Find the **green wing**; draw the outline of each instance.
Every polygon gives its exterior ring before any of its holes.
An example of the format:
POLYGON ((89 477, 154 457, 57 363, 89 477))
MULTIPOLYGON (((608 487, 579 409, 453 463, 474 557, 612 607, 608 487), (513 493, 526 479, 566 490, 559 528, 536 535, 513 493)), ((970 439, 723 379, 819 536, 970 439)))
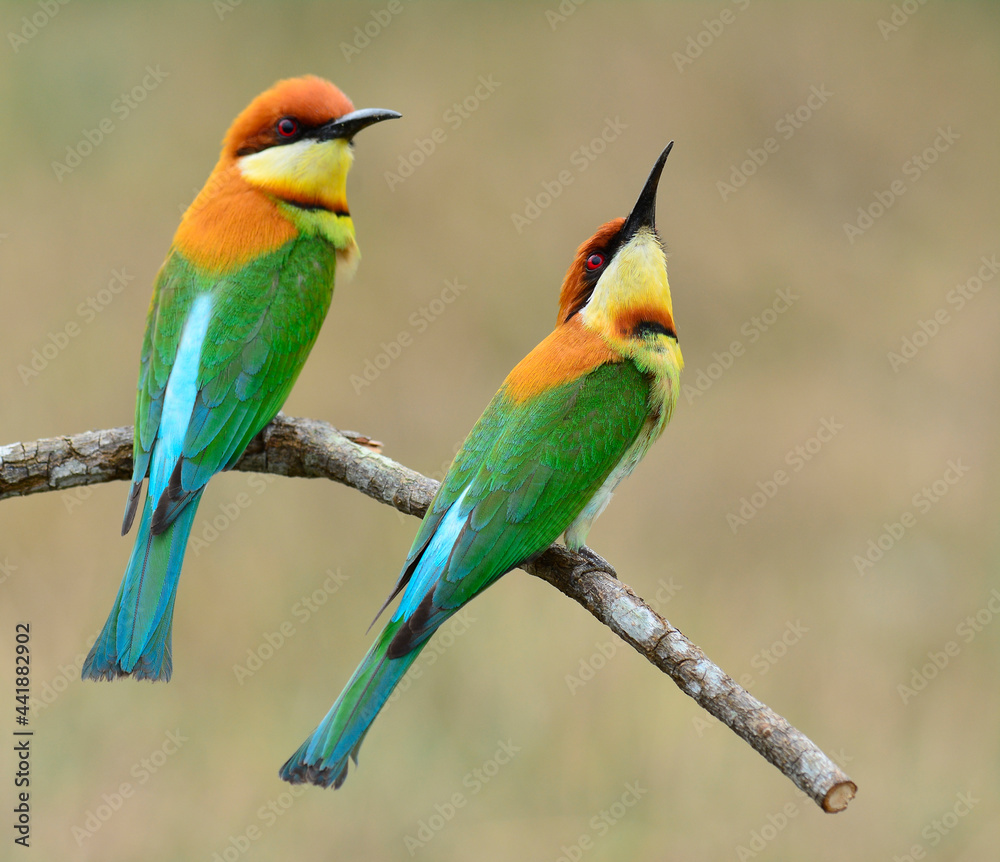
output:
POLYGON ((166 489, 156 489, 154 533, 166 528, 191 497, 217 472, 232 466, 255 435, 272 419, 286 399, 319 332, 332 298, 336 259, 334 246, 319 237, 301 237, 227 275, 205 275, 174 249, 159 274, 149 312, 141 357, 135 423, 133 485, 124 527, 130 524, 137 502, 139 484, 147 474, 160 425, 164 394, 193 298, 207 291, 213 295, 213 306, 197 375, 197 395, 181 453, 166 489))
POLYGON ((512 402, 501 388, 461 448, 430 507, 416 537, 394 593, 406 590, 392 621, 407 620, 393 644, 391 655, 402 655, 427 638, 444 619, 501 576, 552 543, 582 511, 637 438, 648 414, 649 382, 631 361, 607 364, 522 404, 512 402))

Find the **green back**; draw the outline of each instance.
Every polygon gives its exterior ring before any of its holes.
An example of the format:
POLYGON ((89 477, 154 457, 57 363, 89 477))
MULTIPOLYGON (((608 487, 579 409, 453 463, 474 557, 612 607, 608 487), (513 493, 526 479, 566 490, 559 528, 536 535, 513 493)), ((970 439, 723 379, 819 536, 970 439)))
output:
POLYGON ((649 412, 650 381, 630 360, 607 364, 521 404, 511 401, 503 387, 490 403, 455 458, 420 527, 395 592, 412 583, 394 618, 411 615, 422 599, 430 602, 419 615, 411 616, 409 641, 416 644, 443 620, 502 575, 555 541, 587 504, 638 437, 649 412), (451 530, 457 514, 462 523, 457 535, 446 548, 438 548, 433 541, 446 516, 451 530), (459 511, 449 512, 461 496, 459 511))
POLYGON ((179 251, 173 250, 158 275, 150 308, 141 356, 136 408, 133 483, 145 477, 159 424, 166 386, 190 306, 197 295, 209 291, 213 296, 213 310, 198 371, 198 393, 183 448, 180 478, 183 494, 171 503, 170 521, 193 493, 205 485, 214 473, 232 466, 255 435, 273 418, 287 397, 320 330, 332 298, 336 260, 335 248, 326 240, 315 236, 303 236, 227 275, 205 274, 186 260, 179 251))

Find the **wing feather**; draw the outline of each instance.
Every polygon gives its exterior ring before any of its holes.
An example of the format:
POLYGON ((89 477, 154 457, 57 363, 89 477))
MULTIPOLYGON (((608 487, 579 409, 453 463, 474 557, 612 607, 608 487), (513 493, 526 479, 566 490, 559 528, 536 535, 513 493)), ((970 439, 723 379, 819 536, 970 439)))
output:
POLYGON ((550 545, 570 525, 630 449, 647 421, 650 383, 631 361, 604 364, 525 403, 514 402, 502 388, 487 408, 456 457, 419 530, 397 586, 406 590, 393 620, 409 618, 394 639, 392 653, 401 656, 427 638, 444 619, 507 572, 550 545))
POLYGON ((150 308, 140 362, 135 432, 133 486, 126 512, 126 524, 134 514, 133 488, 148 474, 151 454, 159 437, 165 391, 193 298, 208 291, 213 296, 213 310, 198 367, 197 392, 178 461, 170 471, 172 481, 157 504, 158 527, 164 530, 214 474, 233 465, 254 436, 274 417, 287 397, 320 330, 332 297, 336 258, 334 246, 319 237, 302 237, 226 276, 209 276, 199 271, 174 249, 158 276, 150 308))

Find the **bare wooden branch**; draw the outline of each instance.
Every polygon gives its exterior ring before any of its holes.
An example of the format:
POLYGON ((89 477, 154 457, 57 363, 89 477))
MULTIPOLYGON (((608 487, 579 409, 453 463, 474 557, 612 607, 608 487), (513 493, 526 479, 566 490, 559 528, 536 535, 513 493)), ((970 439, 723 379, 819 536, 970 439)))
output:
MULTIPOLYGON (((16 443, 0 447, 0 499, 130 478, 132 470, 133 427, 124 426, 96 432, 90 431, 67 437, 48 438, 29 443, 16 443)), ((291 419, 280 413, 251 444, 234 469, 310 478, 327 478, 365 490, 345 478, 345 469, 356 447, 378 453, 382 444, 356 432, 339 431, 326 423, 305 419, 291 419), (338 442, 352 445, 336 446, 338 442)))
MULTIPOLYGON (((858 787, 836 764, 802 733, 738 685, 696 646, 617 578, 612 568, 595 554, 575 554, 556 544, 523 566, 524 570, 550 583, 585 608, 673 680, 683 692, 740 736, 829 813, 846 809, 858 787)), ((406 514, 422 517, 439 484, 379 453, 382 445, 360 434, 341 432, 324 422, 279 416, 255 439, 234 469, 298 477, 331 479, 355 489, 406 514)), ((123 427, 0 447, 0 498, 130 478, 132 465, 132 428, 123 427)))
POLYGON ((747 742, 827 812, 832 813, 844 810, 858 789, 853 781, 810 740, 786 720, 751 695, 708 658, 703 651, 655 611, 607 568, 561 546, 553 545, 540 558, 522 567, 528 572, 548 582, 585 607, 597 618, 672 679, 680 689, 747 742))

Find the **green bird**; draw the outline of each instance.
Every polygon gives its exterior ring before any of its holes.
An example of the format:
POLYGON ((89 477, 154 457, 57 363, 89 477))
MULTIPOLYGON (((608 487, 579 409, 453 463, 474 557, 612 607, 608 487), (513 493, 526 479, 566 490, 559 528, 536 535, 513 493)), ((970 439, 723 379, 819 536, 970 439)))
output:
POLYGON ((631 472, 665 428, 677 400, 682 357, 678 346, 664 252, 654 224, 657 185, 672 142, 658 158, 630 215, 605 224, 579 248, 562 285, 556 329, 513 369, 463 444, 426 513, 396 585, 383 609, 402 592, 399 606, 322 722, 279 772, 288 782, 340 787, 369 728, 392 691, 438 627, 500 577, 544 550, 564 532, 568 548, 582 550, 589 528, 608 503, 616 486, 631 472))
POLYGON ((135 418, 134 469, 122 529, 123 536, 132 525, 147 477, 144 505, 132 553, 111 613, 82 668, 83 679, 111 679, 132 674, 136 679, 169 680, 172 671, 171 624, 184 551, 204 488, 214 474, 233 466, 254 436, 274 417, 286 399, 316 339, 331 302, 335 276, 350 275, 359 257, 346 197, 346 177, 352 161, 352 136, 368 125, 401 115, 377 108, 355 111, 350 100, 333 84, 313 76, 283 80, 257 97, 234 121, 225 138, 220 159, 201 192, 184 215, 154 287, 141 354, 135 418))

